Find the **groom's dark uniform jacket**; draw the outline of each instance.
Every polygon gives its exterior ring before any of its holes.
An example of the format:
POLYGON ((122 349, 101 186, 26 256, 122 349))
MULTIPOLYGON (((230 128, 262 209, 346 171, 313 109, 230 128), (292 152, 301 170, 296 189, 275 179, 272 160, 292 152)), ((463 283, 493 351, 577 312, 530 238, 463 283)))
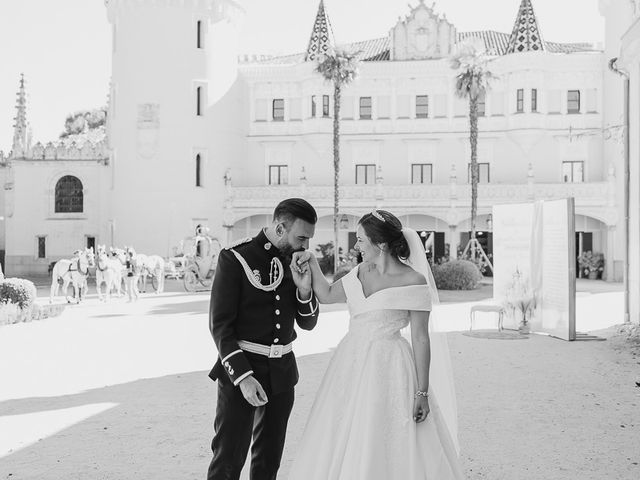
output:
POLYGON ((270 243, 262 230, 256 237, 243 240, 228 247, 220 253, 211 295, 210 310, 210 325, 219 356, 209 375, 212 379, 237 385, 249 375, 253 375, 268 393, 275 394, 292 388, 298 382, 298 370, 293 352, 285 354, 280 358, 271 358, 242 350, 238 344, 239 339, 267 346, 290 344, 296 337, 294 323, 304 330, 310 330, 316 326, 318 315, 318 302, 313 293, 310 300, 305 302, 298 299, 289 265, 290 259, 280 258, 284 272, 284 279, 274 291, 265 291, 253 285, 248 277, 249 273, 235 254, 242 256, 253 278, 263 285, 269 284, 273 266, 273 258, 279 256, 279 251, 270 243))

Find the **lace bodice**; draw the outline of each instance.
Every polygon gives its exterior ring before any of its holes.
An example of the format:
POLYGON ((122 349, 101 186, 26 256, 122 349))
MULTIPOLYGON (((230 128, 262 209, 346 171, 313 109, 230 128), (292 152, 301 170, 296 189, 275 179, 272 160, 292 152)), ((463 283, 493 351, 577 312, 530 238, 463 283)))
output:
POLYGON ((347 302, 351 317, 349 333, 365 336, 369 338, 380 338, 398 335, 400 330, 408 325, 409 319, 409 311, 413 310, 426 311, 431 311, 431 301, 428 287, 424 285, 414 285, 388 288, 375 292, 366 298, 361 282, 358 277, 358 266, 342 278, 343 286, 347 298, 347 302))

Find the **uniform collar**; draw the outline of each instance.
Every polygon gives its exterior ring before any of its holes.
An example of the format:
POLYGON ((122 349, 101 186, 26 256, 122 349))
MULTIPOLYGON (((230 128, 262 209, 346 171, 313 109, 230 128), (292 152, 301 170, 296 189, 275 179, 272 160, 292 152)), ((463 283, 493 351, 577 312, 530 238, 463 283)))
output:
POLYGON ((259 248, 263 250, 267 253, 269 257, 282 256, 278 248, 271 242, 270 242, 265 233, 263 228, 254 239, 254 241, 259 248))

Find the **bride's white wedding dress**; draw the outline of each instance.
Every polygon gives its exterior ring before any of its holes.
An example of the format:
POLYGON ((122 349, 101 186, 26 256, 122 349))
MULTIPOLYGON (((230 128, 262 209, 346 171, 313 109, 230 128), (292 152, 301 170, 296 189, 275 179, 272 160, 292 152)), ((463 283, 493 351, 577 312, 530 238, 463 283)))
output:
POLYGON ((429 396, 430 413, 424 422, 416 424, 413 419, 414 395, 417 389, 417 376, 414 359, 410 344, 400 331, 409 324, 409 310, 430 311, 431 307, 428 287, 421 285, 387 288, 365 297, 361 282, 357 276, 359 268, 354 268, 342 281, 351 317, 349 331, 337 347, 320 387, 312 409, 289 476, 289 480, 444 480, 464 478, 458 459, 457 442, 449 428, 431 386, 429 396))

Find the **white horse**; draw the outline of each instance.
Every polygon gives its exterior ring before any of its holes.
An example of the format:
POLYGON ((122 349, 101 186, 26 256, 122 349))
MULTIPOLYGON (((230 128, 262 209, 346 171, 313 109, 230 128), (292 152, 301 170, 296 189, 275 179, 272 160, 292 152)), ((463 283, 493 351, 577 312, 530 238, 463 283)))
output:
POLYGON ((109 254, 112 260, 117 263, 118 267, 118 274, 114 280, 113 287, 119 296, 122 296, 123 289, 126 289, 125 280, 125 275, 126 253, 124 249, 118 248, 110 247, 110 252, 109 254))
POLYGON ((164 290, 164 286, 165 262, 163 258, 157 255, 151 255, 137 254, 138 261, 142 268, 141 274, 142 280, 142 292, 146 292, 146 285, 147 275, 151 275, 156 278, 157 283, 156 294, 161 294, 164 290))
POLYGON ((106 284, 106 301, 110 300, 111 291, 115 288, 118 296, 122 296, 121 288, 123 264, 117 259, 110 257, 107 253, 105 245, 99 245, 97 249, 96 276, 96 288, 99 300, 103 300, 101 289, 102 282, 106 284))
POLYGON ((77 304, 81 302, 89 273, 89 267, 95 266, 93 248, 85 248, 85 250, 76 250, 74 259, 60 259, 54 266, 52 270, 52 281, 50 293, 50 303, 54 302, 52 297, 57 296, 60 284, 62 282, 63 293, 68 303, 72 303, 67 294, 69 283, 72 283, 74 290, 74 298, 77 304))

